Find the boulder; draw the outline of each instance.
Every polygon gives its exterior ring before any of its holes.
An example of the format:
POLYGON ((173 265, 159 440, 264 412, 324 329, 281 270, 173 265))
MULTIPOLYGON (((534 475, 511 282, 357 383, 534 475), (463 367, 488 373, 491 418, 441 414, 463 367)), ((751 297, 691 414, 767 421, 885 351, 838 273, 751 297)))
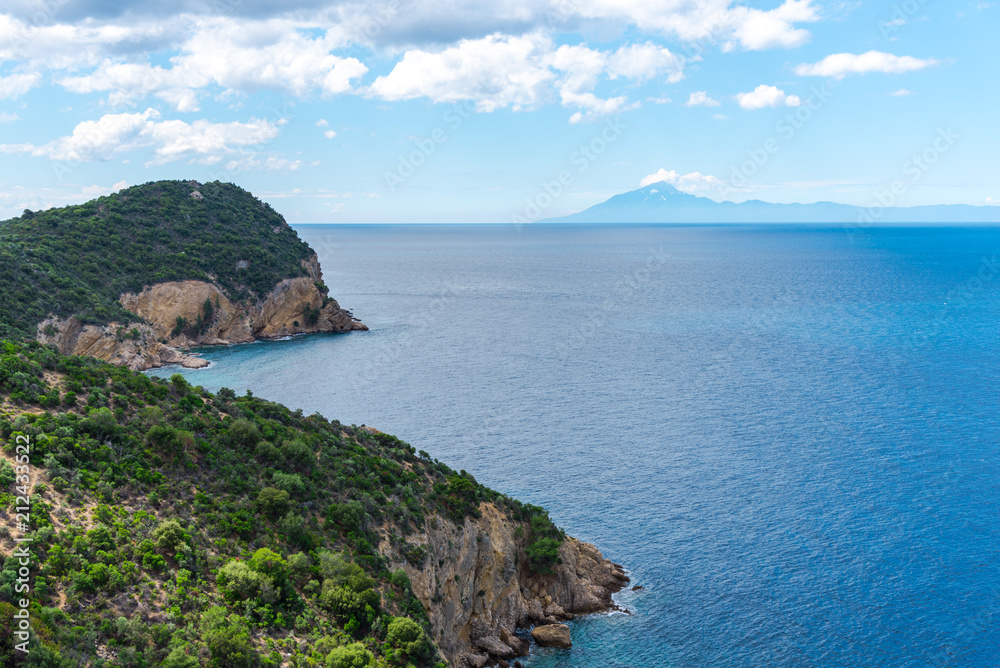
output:
POLYGON ((500 637, 501 641, 512 649, 516 657, 517 656, 526 656, 529 652, 530 644, 526 641, 511 633, 502 629, 500 637))
POLYGON ((514 658, 515 654, 514 650, 495 636, 485 636, 476 640, 474 644, 477 649, 485 652, 494 657, 505 659, 508 658, 514 658))
POLYGON ((563 648, 571 648, 571 634, 568 626, 561 624, 550 624, 548 625, 535 627, 532 631, 532 636, 536 643, 541 646, 547 646, 563 648))

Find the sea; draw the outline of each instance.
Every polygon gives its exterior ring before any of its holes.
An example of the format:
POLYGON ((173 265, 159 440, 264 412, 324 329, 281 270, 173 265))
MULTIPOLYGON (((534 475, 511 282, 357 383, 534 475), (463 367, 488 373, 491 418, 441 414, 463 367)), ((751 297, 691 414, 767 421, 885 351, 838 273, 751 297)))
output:
POLYGON ((371 330, 201 349, 207 369, 160 368, 155 375, 180 374, 212 391, 227 386, 348 424, 368 425, 397 436, 496 490, 547 508, 557 524, 624 566, 638 589, 616 595, 632 614, 602 614, 572 621, 573 649, 536 649, 524 663, 532 668, 684 667, 700 668, 1000 666, 1000 229, 977 227, 534 225, 299 225, 297 231, 318 253, 330 292, 371 330))

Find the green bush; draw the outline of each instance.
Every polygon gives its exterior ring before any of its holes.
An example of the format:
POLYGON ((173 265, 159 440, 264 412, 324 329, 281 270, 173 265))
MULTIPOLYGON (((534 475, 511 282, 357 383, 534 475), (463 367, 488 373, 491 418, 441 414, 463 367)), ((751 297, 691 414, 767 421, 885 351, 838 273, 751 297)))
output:
POLYGON ((228 616, 225 608, 216 606, 208 609, 202 616, 202 638, 211 653, 211 663, 214 668, 256 668, 260 663, 260 659, 252 646, 248 628, 245 621, 235 616, 228 616))
POLYGON ((390 660, 397 665, 403 665, 410 661, 426 661, 433 657, 434 653, 433 646, 423 629, 414 621, 407 617, 395 617, 389 624, 386 637, 386 644, 397 651, 390 660))
POLYGON ((257 504, 261 511, 272 517, 280 516, 286 512, 290 503, 290 496, 287 491, 278 489, 273 487, 265 487, 258 495, 257 500, 257 504))
POLYGON ((368 668, 374 661, 374 655, 367 649, 363 643, 353 643, 333 649, 327 656, 327 668, 368 668))
POLYGON ((173 650, 160 665, 160 668, 200 668, 200 662, 194 657, 187 654, 183 648, 178 647, 173 650))
POLYGON ((153 540, 155 541, 157 549, 170 555, 172 555, 187 541, 188 537, 184 530, 176 520, 166 520, 158 525, 153 534, 153 540))
POLYGON ((216 582, 222 595, 229 600, 234 602, 248 599, 258 599, 266 603, 274 602, 277 598, 274 580, 268 576, 251 568, 246 562, 231 560, 220 569, 217 575, 216 582))

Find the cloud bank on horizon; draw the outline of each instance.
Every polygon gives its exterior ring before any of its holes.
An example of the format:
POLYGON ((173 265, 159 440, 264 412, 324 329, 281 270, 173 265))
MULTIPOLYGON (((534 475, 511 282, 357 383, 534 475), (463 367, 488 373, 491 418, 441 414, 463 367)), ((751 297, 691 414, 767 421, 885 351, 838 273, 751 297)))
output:
POLYGON ((875 174, 868 155, 893 155, 897 171, 910 151, 922 151, 940 125, 962 125, 963 147, 969 168, 942 165, 926 172, 924 197, 978 203, 997 194, 982 173, 995 139, 976 140, 988 127, 976 108, 997 95, 982 84, 983 63, 996 62, 995 41, 969 38, 997 15, 989 3, 973 3, 959 13, 918 0, 887 8, 833 0, 782 0, 745 4, 727 0, 503 0, 488 5, 470 0, 361 2, 308 0, 182 0, 176 3, 88 0, 9 0, 0 11, 0 216, 77 200, 92 192, 169 176, 233 180, 266 196, 288 198, 290 217, 305 222, 419 219, 503 219, 565 169, 573 175, 545 215, 558 215, 658 175, 682 190, 714 197, 766 192, 779 199, 859 198, 893 177, 891 166, 875 174), (613 144, 601 138, 603 124, 613 118, 626 128, 613 144), (888 132, 883 121, 887 108, 897 115, 888 132), (586 169, 573 162, 577 149, 584 149, 586 169))

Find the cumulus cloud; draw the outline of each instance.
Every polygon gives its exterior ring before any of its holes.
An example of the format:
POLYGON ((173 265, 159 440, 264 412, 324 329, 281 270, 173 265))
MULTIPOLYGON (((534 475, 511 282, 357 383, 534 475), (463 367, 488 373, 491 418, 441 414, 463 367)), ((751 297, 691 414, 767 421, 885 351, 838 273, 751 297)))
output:
POLYGON ((782 106, 795 107, 801 104, 800 97, 793 95, 788 95, 782 90, 774 86, 766 85, 760 85, 751 92, 737 94, 736 99, 740 107, 747 110, 754 110, 769 107, 774 108, 782 106))
POLYGON ((0 124, 13 122, 19 120, 20 117, 15 113, 9 112, 0 112, 0 124))
POLYGON ((691 93, 684 105, 690 107, 703 106, 712 107, 719 106, 720 102, 711 98, 706 91, 698 91, 691 93))
POLYGON ((153 158, 146 164, 160 164, 186 158, 199 159, 207 164, 218 161, 222 156, 265 143, 279 134, 278 125, 264 120, 252 119, 248 122, 213 123, 206 120, 199 120, 189 123, 179 120, 158 121, 160 114, 157 110, 150 108, 140 113, 107 114, 95 121, 86 121, 77 125, 71 134, 42 145, 24 144, 0 144, 0 153, 22 153, 64 161, 99 161, 108 160, 124 152, 142 148, 153 148, 153 158))
POLYGON ((863 74, 873 72, 892 74, 897 74, 920 70, 941 63, 934 59, 920 59, 909 56, 898 56, 888 53, 873 50, 862 54, 839 53, 831 55, 816 63, 798 65, 794 72, 800 76, 820 76, 840 79, 850 74, 863 74))
POLYGON ((712 175, 706 175, 699 172, 694 172, 686 174, 681 174, 675 170, 666 170, 662 168, 656 172, 645 177, 640 182, 641 187, 661 182, 666 183, 685 193, 706 196, 715 196, 720 197, 732 189, 725 182, 712 175))
MULTIPOLYGON (((165 20, 135 20, 105 23, 93 19, 74 23, 38 22, 37 17, 16 18, 8 14, 0 14, 0 60, 29 63, 36 69, 42 67, 57 70, 69 70, 92 66, 109 57, 125 57, 157 51, 177 43, 185 34, 189 20, 174 16, 165 20)), ((33 13, 37 14, 39 6, 34 3, 33 13)))
POLYGON ((475 40, 464 40, 453 46, 434 51, 419 49, 408 50, 389 74, 378 77, 368 90, 369 95, 391 101, 426 97, 435 102, 474 101, 478 110, 487 112, 508 106, 515 111, 534 108, 557 96, 563 106, 578 109, 570 118, 570 123, 615 113, 637 106, 622 95, 602 99, 593 92, 601 78, 630 80, 638 82, 664 75, 667 81, 676 81, 683 77, 683 59, 652 43, 624 46, 612 52, 592 49, 584 45, 562 45, 556 48, 551 38, 538 32, 521 37, 498 34, 475 40))
POLYGON ((508 106, 517 110, 536 106, 546 95, 546 86, 557 77, 543 62, 552 47, 552 41, 539 33, 522 37, 496 35, 474 40, 464 40, 455 45, 436 52, 419 49, 407 50, 389 74, 378 77, 368 90, 371 95, 390 101, 427 97, 436 102, 453 102, 474 100, 479 111, 490 111, 508 106))
MULTIPOLYGON (((797 47, 809 38, 809 33, 797 25, 821 19, 813 0, 787 0, 770 10, 744 7, 735 0, 586 0, 545 0, 496 0, 487 4, 473 0, 411 0, 402 4, 388 0, 381 2, 361 2, 357 0, 254 0, 250 2, 225 2, 225 13, 242 21, 260 21, 286 16, 311 16, 317 24, 338 25, 356 41, 384 46, 405 46, 454 43, 462 39, 477 39, 495 33, 524 35, 544 28, 572 33, 597 25, 648 34, 656 33, 688 42, 731 43, 734 48, 755 49, 797 47)), ((59 8, 58 16, 74 25, 93 27, 102 23, 125 23, 127 19, 161 26, 180 15, 198 18, 220 13, 217 4, 200 0, 180 0, 170 3, 152 3, 139 0, 76 0, 59 8)), ((38 12, 37 0, 8 0, 4 8, 22 22, 30 22, 38 12)))
POLYGON ((989 205, 1000 205, 1000 200, 998 200, 992 197, 987 197, 986 200, 986 204, 989 205))
POLYGON ((336 135, 337 133, 333 130, 328 130, 323 133, 325 137, 329 139, 333 139, 336 135))
POLYGON ((904 88, 903 87, 888 94, 891 96, 899 97, 913 95, 912 91, 904 88))
POLYGON ((79 93, 109 92, 109 103, 114 106, 133 104, 149 95, 156 95, 179 111, 190 112, 199 110, 198 91, 214 84, 227 91, 250 93, 263 89, 279 91, 300 97, 315 93, 330 95, 352 91, 354 82, 368 71, 366 66, 354 57, 342 57, 330 53, 339 43, 340 38, 329 33, 315 37, 303 34, 289 21, 274 21, 261 24, 243 24, 227 18, 201 20, 193 34, 180 47, 180 54, 170 59, 170 68, 134 63, 125 63, 106 59, 90 74, 64 77, 58 82, 70 91, 79 93))
POLYGON ((812 0, 787 0, 775 9, 765 10, 736 5, 729 0, 699 0, 695 2, 672 0, 653 2, 646 0, 581 0, 573 3, 573 11, 566 13, 567 20, 577 17, 593 19, 616 20, 644 31, 656 31, 686 42, 694 42, 700 45, 717 42, 722 44, 726 50, 741 48, 747 50, 797 47, 809 40, 811 34, 795 24, 819 21, 820 15, 812 0))
POLYGON ((23 74, 14 74, 4 77, 0 77, 0 99, 13 99, 19 97, 38 85, 42 79, 40 73, 25 73, 23 74))

